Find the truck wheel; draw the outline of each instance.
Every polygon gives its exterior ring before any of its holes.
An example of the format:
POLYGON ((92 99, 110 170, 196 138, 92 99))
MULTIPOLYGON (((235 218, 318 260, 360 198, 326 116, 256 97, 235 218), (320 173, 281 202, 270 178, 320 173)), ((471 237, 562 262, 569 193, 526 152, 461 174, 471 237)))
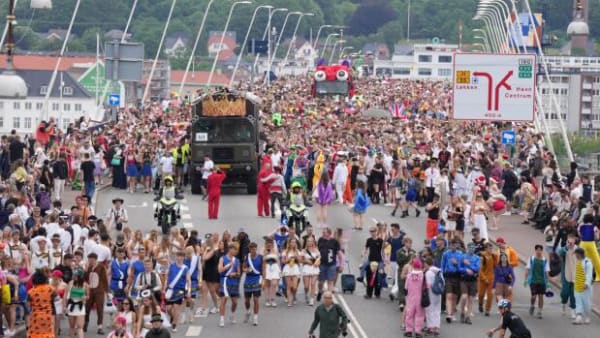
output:
POLYGON ((191 190, 192 194, 200 194, 202 193, 201 182, 201 175, 197 174, 190 174, 190 180, 191 190))
POLYGON ((247 194, 251 195, 255 195, 257 192, 257 183, 255 178, 249 178, 247 182, 247 194))

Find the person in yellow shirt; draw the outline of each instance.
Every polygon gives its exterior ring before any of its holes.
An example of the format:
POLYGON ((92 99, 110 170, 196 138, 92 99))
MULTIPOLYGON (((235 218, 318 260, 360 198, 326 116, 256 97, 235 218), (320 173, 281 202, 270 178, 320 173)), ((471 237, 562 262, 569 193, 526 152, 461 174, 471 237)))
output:
POLYGON ((498 262, 498 253, 494 251, 492 243, 485 243, 485 249, 481 254, 481 266, 478 278, 478 292, 479 312, 484 313, 484 297, 486 298, 485 307, 485 316, 489 316, 490 311, 493 299, 493 292, 494 270, 498 262))
POLYGON ((28 175, 28 174, 24 166, 23 160, 18 159, 20 160, 15 161, 15 168, 13 174, 15 180, 16 188, 20 191, 26 183, 28 175))

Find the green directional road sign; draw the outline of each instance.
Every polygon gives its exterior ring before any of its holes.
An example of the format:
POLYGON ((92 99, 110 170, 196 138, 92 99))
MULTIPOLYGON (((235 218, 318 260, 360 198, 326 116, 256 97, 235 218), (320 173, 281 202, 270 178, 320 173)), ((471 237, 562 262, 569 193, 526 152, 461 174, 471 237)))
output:
POLYGON ((533 69, 531 65, 523 65, 519 66, 519 72, 532 72, 533 69))
POLYGON ((107 81, 105 78, 105 67, 103 63, 100 62, 90 67, 79 79, 78 81, 93 97, 97 93, 100 97, 104 90, 107 81), (98 81, 96 81, 96 75, 98 75, 98 81), (95 69, 98 68, 98 71, 95 69), (98 85, 98 87, 95 86, 98 85))
POLYGON ((519 78, 531 78, 532 76, 532 72, 519 72, 518 75, 519 78))

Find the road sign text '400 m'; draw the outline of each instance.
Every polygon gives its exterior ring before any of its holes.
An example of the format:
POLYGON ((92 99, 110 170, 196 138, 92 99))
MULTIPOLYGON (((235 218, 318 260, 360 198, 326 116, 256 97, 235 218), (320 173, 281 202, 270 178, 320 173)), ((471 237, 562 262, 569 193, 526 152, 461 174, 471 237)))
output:
POLYGON ((536 55, 503 54, 499 55, 491 54, 457 53, 454 55, 453 112, 453 118, 468 120, 513 121, 532 121, 534 117, 535 87, 535 69, 536 55))

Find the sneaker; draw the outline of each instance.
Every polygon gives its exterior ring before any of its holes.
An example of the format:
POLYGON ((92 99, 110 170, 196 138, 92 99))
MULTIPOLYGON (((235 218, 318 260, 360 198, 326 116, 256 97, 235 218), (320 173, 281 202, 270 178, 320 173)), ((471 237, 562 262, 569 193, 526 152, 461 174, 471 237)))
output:
POLYGON ((172 328, 172 332, 175 333, 177 332, 177 328, 176 325, 173 325, 172 328))
POLYGON ((235 317, 236 316, 231 315, 229 318, 229 320, 231 324, 235 324, 237 323, 235 317))
POLYGON ((540 311, 537 312, 537 317, 538 319, 542 319, 542 312, 540 311))
POLYGON ((467 316, 464 321, 465 324, 472 325, 472 323, 471 318, 467 316))
POLYGON ((322 294, 323 293, 319 291, 317 295, 316 301, 319 302, 321 301, 322 294))
POLYGON ((484 304, 479 304, 479 305, 478 309, 480 313, 483 313, 484 312, 483 305, 484 304))
POLYGON ((452 323, 453 319, 452 316, 446 316, 446 321, 448 324, 452 323))
POLYGON ((224 327, 225 325, 225 321, 223 317, 220 318, 219 327, 224 327))
POLYGON ((97 330, 97 334, 100 335, 105 335, 105 334, 102 328, 100 328, 97 330))
POLYGON ((216 307, 212 307, 209 312, 210 314, 214 314, 218 313, 218 309, 216 307))
POLYGON ((461 313, 460 317, 460 321, 461 323, 465 323, 465 314, 463 313, 461 313))
POLYGON ((248 312, 245 314, 244 323, 248 323, 250 319, 251 314, 252 313, 248 312))
POLYGON ((8 330, 8 329, 4 332, 4 336, 9 337, 13 337, 15 334, 15 330, 8 330))
POLYGON ((308 304, 310 306, 314 306, 314 298, 311 297, 308 304))
POLYGON ((422 212, 418 209, 416 209, 416 217, 419 217, 421 213, 422 212))
POLYGON ((277 307, 277 303, 274 301, 271 302, 271 307, 276 308, 277 307))
POLYGON ((591 319, 588 317, 584 319, 583 323, 587 325, 591 323, 591 319))
POLYGON ((258 326, 258 318, 256 315, 253 320, 253 326, 258 326))
POLYGON ((572 320, 573 318, 573 321, 576 317, 576 313, 574 309, 571 309, 571 313, 570 316, 572 320))
POLYGON ((195 312, 194 317, 197 318, 202 318, 207 316, 207 310, 205 309, 199 309, 195 312))
POLYGON ((529 313, 532 317, 534 314, 535 309, 534 306, 530 306, 529 311, 529 313))
POLYGON ((579 315, 577 315, 575 319, 575 320, 572 321, 572 324, 575 325, 579 325, 583 323, 583 320, 581 316, 579 315))
POLYGON ((491 316, 490 315, 490 312, 489 311, 485 311, 485 314, 483 314, 487 317, 491 316))
POLYGON ((265 304, 265 307, 271 307, 271 304, 268 300, 265 304))

